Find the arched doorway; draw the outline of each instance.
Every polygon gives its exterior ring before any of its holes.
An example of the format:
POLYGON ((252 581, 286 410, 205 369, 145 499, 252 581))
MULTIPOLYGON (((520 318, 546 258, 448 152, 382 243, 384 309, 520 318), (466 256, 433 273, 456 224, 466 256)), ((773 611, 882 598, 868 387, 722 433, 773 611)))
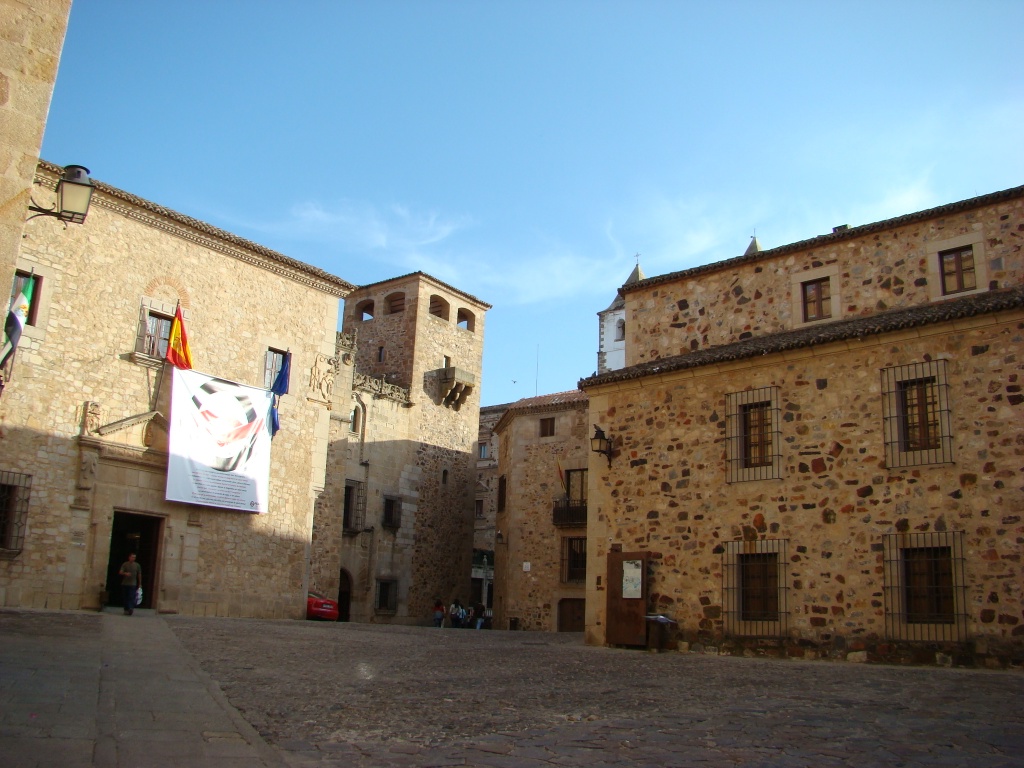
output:
POLYGON ((338 621, 347 622, 350 620, 351 586, 351 577, 345 569, 342 569, 340 573, 339 585, 339 591, 337 600, 339 608, 339 616, 338 621))

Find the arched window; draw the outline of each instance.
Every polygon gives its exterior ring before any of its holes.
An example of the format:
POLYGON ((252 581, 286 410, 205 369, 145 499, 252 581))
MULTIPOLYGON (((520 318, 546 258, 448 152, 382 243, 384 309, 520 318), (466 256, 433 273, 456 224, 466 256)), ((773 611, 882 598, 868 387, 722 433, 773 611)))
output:
POLYGON ((358 320, 363 321, 373 320, 374 316, 374 302, 371 298, 358 303, 355 310, 355 316, 358 320))
POLYGON ((445 485, 448 483, 448 478, 449 472, 446 468, 442 472, 442 484, 445 485))
POLYGON ((385 362, 386 358, 386 352, 384 346, 379 346, 377 353, 377 362, 385 362))
POLYGON ((429 310, 430 314, 441 318, 447 321, 450 317, 450 306, 448 302, 440 296, 435 294, 430 296, 429 310))
POLYGON ((625 322, 623 319, 619 319, 616 323, 616 328, 615 341, 625 341, 625 322))
POLYGON ((395 314, 403 312, 405 307, 405 292, 396 292, 389 295, 385 298, 385 304, 388 314, 395 314))
POLYGON ((358 404, 354 404, 350 416, 349 431, 356 434, 359 434, 362 424, 362 412, 361 408, 358 404))
POLYGON ((457 313, 457 325, 462 328, 471 332, 475 330, 475 317, 473 313, 466 309, 460 308, 457 313))

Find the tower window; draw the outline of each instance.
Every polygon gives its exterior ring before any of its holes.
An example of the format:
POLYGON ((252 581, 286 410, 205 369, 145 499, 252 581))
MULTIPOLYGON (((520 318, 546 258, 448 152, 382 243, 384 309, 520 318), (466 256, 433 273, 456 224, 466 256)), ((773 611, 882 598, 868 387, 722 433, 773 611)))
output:
POLYGON ((450 317, 450 306, 448 302, 440 296, 435 294, 430 296, 429 311, 430 314, 448 321, 450 317))

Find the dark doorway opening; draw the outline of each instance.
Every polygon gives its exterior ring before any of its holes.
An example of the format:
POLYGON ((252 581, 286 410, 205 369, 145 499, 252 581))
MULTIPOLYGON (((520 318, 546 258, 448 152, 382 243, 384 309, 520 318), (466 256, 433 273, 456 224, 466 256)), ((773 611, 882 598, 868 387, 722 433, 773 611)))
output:
POLYGON ((159 553, 159 547, 162 518, 153 516, 122 512, 115 512, 111 537, 106 589, 108 595, 107 606, 122 606, 121 578, 118 574, 121 564, 127 560, 130 553, 135 552, 142 571, 143 602, 137 607, 144 608, 153 608, 155 604, 156 569, 159 553))
POLYGON ((558 632, 581 632, 585 631, 585 599, 566 598, 559 601, 558 608, 558 632))
POLYGON ((350 618, 351 586, 351 579, 346 570, 342 569, 340 573, 338 600, 339 613, 338 622, 348 622, 350 618))

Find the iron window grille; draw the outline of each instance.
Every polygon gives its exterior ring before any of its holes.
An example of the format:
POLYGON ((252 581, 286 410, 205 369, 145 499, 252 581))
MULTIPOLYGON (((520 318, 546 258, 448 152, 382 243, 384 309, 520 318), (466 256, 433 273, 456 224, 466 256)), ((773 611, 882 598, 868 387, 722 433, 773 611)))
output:
POLYGON ((771 637, 784 636, 788 631, 788 539, 770 539, 768 540, 727 542, 723 563, 723 592, 725 631, 727 635, 771 637))
POLYGON ((396 580, 390 579, 378 579, 376 585, 375 611, 379 613, 395 613, 397 609, 398 585, 396 580))
POLYGON ((401 528, 401 500, 393 497, 385 497, 382 524, 383 528, 396 529, 401 528))
POLYGON ((0 471, 0 549, 10 554, 21 553, 26 529, 32 476, 8 471, 0 471))
POLYGON ((780 416, 777 387, 764 387, 726 395, 726 447, 727 483, 765 479, 777 479, 781 477, 780 438, 780 416))
POLYGON ((809 322, 831 318, 831 303, 830 278, 826 277, 821 279, 808 281, 801 284, 804 322, 809 322))
POLYGON ((943 251, 938 254, 942 283, 943 296, 975 290, 977 286, 977 278, 972 245, 964 247, 943 251))
POLYGON ((560 579, 561 583, 584 583, 586 579, 586 537, 563 537, 561 541, 561 558, 560 579))
POLYGON ((883 535, 883 549, 886 634, 891 639, 931 642, 964 642, 967 638, 967 613, 964 546, 964 535, 962 531, 948 532, 898 533, 883 535))
POLYGON ((938 360, 882 369, 881 376, 883 403, 883 427, 887 467, 899 467, 931 464, 952 463, 953 457, 950 399, 946 360, 938 360))
POLYGON ((365 484, 357 481, 346 481, 343 504, 343 533, 355 533, 361 531, 364 527, 366 501, 365 484))

